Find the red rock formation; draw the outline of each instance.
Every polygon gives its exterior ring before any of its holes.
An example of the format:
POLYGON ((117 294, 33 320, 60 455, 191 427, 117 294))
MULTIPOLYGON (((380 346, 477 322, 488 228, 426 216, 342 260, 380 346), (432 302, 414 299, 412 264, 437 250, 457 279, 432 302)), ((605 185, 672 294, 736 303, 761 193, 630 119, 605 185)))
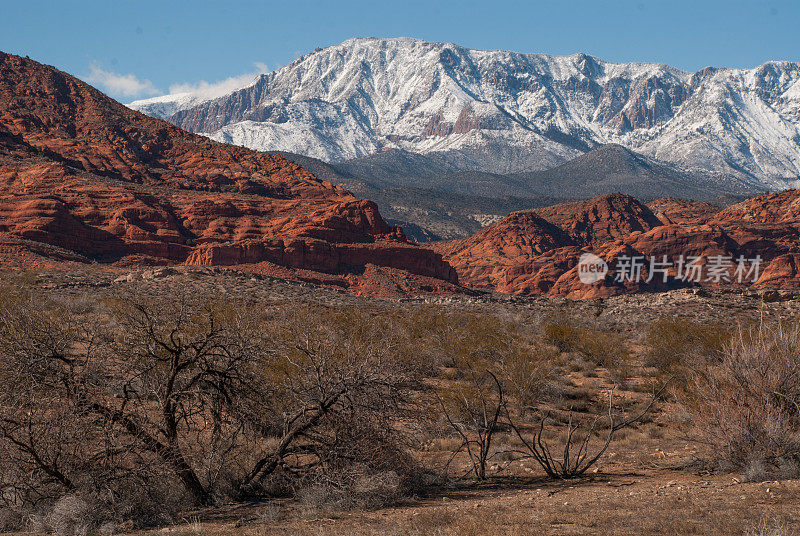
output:
POLYGON ((456 282, 455 273, 435 252, 410 245, 400 229, 387 226, 374 202, 357 199, 347 191, 322 180, 282 157, 217 143, 129 109, 69 75, 21 57, 0 53, 0 239, 49 244, 75 253, 76 257, 123 264, 154 263, 240 264, 267 261, 294 268, 353 274, 364 272, 368 264, 456 282))
MULTIPOLYGON (((790 190, 756 197, 718 212, 712 205, 672 199, 661 199, 650 205, 659 211, 658 217, 648 208, 629 196, 613 195, 514 214, 464 240, 438 244, 437 248, 457 271, 463 284, 518 294, 546 294, 576 298, 604 297, 627 292, 662 289, 691 284, 717 286, 738 284, 735 272, 740 257, 746 259, 761 258, 759 280, 743 278, 742 285, 752 285, 758 288, 800 287, 800 191, 790 190), (581 255, 590 251, 608 263, 609 271, 606 277, 591 285, 580 281, 578 262, 581 255), (635 280, 617 277, 618 260, 639 256, 642 264, 641 277, 635 280), (682 258, 698 257, 703 270, 701 280, 680 280, 687 271, 678 261, 682 258), (712 259, 719 258, 718 262, 730 263, 727 273, 732 282, 709 276, 712 259), (672 263, 668 268, 654 265, 653 278, 648 277, 650 259, 661 260, 665 257, 672 263)), ((742 265, 749 270, 750 262, 742 265)))
POLYGON ((694 201, 682 199, 670 198, 661 198, 647 204, 647 206, 659 219, 664 224, 701 224, 705 223, 713 217, 716 213, 720 211, 720 208, 708 202, 694 201))
POLYGON ((557 261, 551 258, 541 258, 541 254, 575 244, 564 231, 531 212, 513 213, 502 220, 503 225, 492 225, 465 239, 437 244, 436 248, 447 257, 452 265, 461 267, 459 276, 475 286, 492 287, 502 292, 512 292, 519 287, 534 288, 538 291, 547 291, 552 284, 551 278, 553 270, 558 270, 557 261), (524 282, 517 279, 524 278, 524 282))
MULTIPOLYGON (((609 272, 608 276, 593 284, 587 285, 579 279, 577 261, 581 252, 574 256, 573 266, 568 270, 560 274, 551 288, 548 294, 573 299, 603 298, 625 293, 668 289, 670 285, 664 284, 658 278, 648 283, 646 279, 648 275, 649 269, 646 265, 642 267, 641 272, 642 280, 632 280, 616 281, 613 269, 609 272)), ((610 267, 615 265, 623 256, 631 257, 636 256, 641 256, 642 253, 629 245, 618 241, 611 241, 591 251, 607 262, 610 267)))
POLYGON ((755 286, 758 288, 797 288, 800 280, 800 253, 791 253, 778 256, 767 265, 755 286))
POLYGON ((728 223, 751 222, 762 224, 781 223, 800 223, 800 190, 791 189, 783 191, 759 195, 729 207, 716 214, 712 221, 722 224, 728 223))
POLYGON ((633 233, 646 231, 663 224, 647 207, 631 196, 619 194, 609 194, 582 201, 562 204, 534 210, 539 216, 562 229, 575 240, 582 243, 600 244, 609 240, 626 237, 633 233))

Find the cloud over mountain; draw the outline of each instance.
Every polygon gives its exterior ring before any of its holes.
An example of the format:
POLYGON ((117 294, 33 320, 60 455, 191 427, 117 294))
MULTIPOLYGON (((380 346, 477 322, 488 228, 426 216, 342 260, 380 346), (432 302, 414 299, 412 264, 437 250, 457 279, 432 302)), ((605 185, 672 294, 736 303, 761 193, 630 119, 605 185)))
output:
POLYGON ((208 82, 204 80, 193 83, 184 83, 174 84, 169 87, 169 95, 173 96, 177 94, 192 94, 201 99, 213 99, 224 95, 247 86, 255 82, 259 75, 269 72, 268 66, 261 62, 255 62, 253 71, 239 75, 230 77, 216 82, 208 82))
POLYGON ((135 75, 131 73, 125 74, 120 74, 101 68, 98 63, 91 63, 89 74, 83 77, 84 81, 99 86, 113 96, 127 97, 127 98, 146 95, 154 95, 160 92, 151 81, 147 79, 140 79, 135 75))

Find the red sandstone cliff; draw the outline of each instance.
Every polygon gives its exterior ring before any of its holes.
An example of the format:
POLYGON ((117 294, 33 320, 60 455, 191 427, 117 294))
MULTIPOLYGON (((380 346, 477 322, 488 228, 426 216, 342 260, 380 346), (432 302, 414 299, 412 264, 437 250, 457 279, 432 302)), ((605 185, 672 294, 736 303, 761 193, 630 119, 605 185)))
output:
POLYGON ((387 226, 373 202, 358 199, 345 190, 322 180, 284 158, 222 144, 183 131, 167 123, 132 111, 70 75, 21 57, 0 53, 0 239, 30 243, 44 243, 69 250, 87 259, 110 263, 189 263, 230 265, 268 261, 278 265, 326 272, 359 273, 369 264, 403 270, 416 275, 456 282, 455 272, 437 253, 409 244, 400 229, 387 226))
MULTIPOLYGON (((757 281, 745 278, 743 284, 761 288, 800 287, 800 191, 790 190, 755 197, 721 211, 711 205, 673 199, 661 199, 651 204, 658 214, 632 197, 619 194, 601 196, 588 200, 512 214, 467 239, 437 244, 436 248, 457 271, 463 284, 517 294, 546 294, 578 298, 600 297, 645 290, 656 290, 690 284, 718 286, 729 282, 709 280, 693 281, 679 280, 676 266, 669 269, 666 284, 660 273, 647 283, 648 267, 643 267, 641 280, 615 281, 613 270, 607 277, 591 285, 580 282, 576 266, 581 253, 593 252, 613 267, 620 256, 666 257, 673 262, 680 256, 695 256, 703 258, 704 271, 709 257, 720 256, 729 257, 733 263, 740 257, 750 259, 760 256, 762 260, 757 281)), ((731 284, 738 284, 730 266, 731 284)))

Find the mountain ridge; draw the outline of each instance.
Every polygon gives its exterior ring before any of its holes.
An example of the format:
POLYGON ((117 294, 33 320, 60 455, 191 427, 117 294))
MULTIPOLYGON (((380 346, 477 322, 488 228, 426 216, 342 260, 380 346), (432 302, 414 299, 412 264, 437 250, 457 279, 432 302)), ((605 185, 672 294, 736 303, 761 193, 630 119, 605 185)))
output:
MULTIPOLYGON (((560 165, 599 144, 617 143, 644 155, 725 181, 729 176, 758 187, 777 189, 791 185, 800 175, 800 65, 791 61, 768 62, 753 69, 702 68, 694 74, 659 63, 610 63, 586 54, 563 56, 468 49, 457 45, 404 38, 390 39, 358 38, 302 56, 290 64, 260 77, 254 84, 217 99, 178 111, 168 119, 179 126, 224 141, 260 150, 283 150, 336 163, 393 148, 421 154, 434 154, 462 169, 504 174, 545 170, 560 165)), ((132 107, 155 114, 150 101, 133 102, 132 107)))
POLYGON ((402 227, 409 236, 419 242, 463 238, 512 212, 618 192, 649 201, 664 197, 681 197, 727 205, 764 191, 744 183, 734 188, 709 178, 698 182, 696 177, 677 168, 637 154, 614 144, 599 146, 551 170, 505 176, 475 171, 459 171, 443 164, 431 155, 419 155, 390 150, 345 162, 329 164, 313 158, 289 153, 280 153, 318 176, 343 186, 358 195, 377 202, 383 215, 402 227))

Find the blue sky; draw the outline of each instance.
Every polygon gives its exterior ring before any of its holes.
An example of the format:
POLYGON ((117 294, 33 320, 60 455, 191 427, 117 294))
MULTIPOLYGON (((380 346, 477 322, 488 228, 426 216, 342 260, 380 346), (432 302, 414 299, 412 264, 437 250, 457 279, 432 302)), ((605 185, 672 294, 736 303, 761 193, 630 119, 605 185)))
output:
POLYGON ((566 54, 585 52, 610 61, 658 61, 692 71, 704 66, 751 67, 772 59, 800 61, 800 0, 703 0, 481 1, 337 1, 285 0, 278 2, 128 1, 0 1, 0 50, 25 55, 86 79, 122 102, 204 84, 235 83, 260 71, 281 67, 301 54, 354 37, 412 37, 456 43, 475 48, 566 54))

